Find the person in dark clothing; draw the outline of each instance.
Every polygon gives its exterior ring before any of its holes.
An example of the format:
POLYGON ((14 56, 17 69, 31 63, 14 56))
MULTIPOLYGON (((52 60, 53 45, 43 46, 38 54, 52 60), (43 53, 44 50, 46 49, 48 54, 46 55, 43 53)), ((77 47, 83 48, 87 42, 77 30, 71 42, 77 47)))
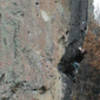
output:
POLYGON ((80 47, 77 49, 76 56, 74 58, 75 61, 79 63, 83 60, 84 56, 87 52, 83 49, 80 47))
POLYGON ((79 64, 84 58, 84 56, 87 52, 83 49, 80 47, 76 49, 74 47, 74 50, 69 48, 69 50, 72 50, 71 54, 72 52, 72 56, 67 56, 69 55, 67 50, 67 54, 66 55, 62 57, 61 61, 58 66, 58 70, 61 72, 66 73, 64 74, 69 75, 74 79, 75 74, 78 73, 79 65, 79 64), (65 57, 66 57, 66 58, 65 59, 65 57))

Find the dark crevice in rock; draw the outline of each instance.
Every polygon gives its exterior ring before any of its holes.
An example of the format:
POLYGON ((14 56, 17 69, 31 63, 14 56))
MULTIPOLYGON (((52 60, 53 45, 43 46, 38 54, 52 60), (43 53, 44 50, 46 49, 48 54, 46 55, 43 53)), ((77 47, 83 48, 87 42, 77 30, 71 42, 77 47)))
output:
POLYGON ((40 93, 40 94, 44 94, 47 90, 45 86, 41 86, 43 87, 33 89, 33 91, 36 91, 40 93))
POLYGON ((2 14, 0 12, 0 23, 1 25, 2 14))
POLYGON ((66 36, 69 32, 70 31, 66 31, 66 36))
POLYGON ((38 6, 39 4, 39 2, 34 3, 38 6))
POLYGON ((87 26, 88 12, 88 0, 71 0, 71 6, 70 4, 71 9, 70 7, 71 11, 71 23, 70 27, 69 38, 68 37, 69 44, 76 40, 77 41, 80 43, 75 45, 79 45, 78 46, 83 44, 84 39, 85 35, 85 33, 87 26))
MULTIPOLYGON (((86 31, 87 27, 88 11, 88 0, 72 0, 70 1, 71 17, 71 23, 69 32, 66 32, 69 34, 68 41, 68 45, 65 46, 65 52, 60 61, 58 65, 58 71, 59 69, 60 73, 63 73, 66 77, 62 76, 63 81, 62 79, 62 81, 64 84, 68 84, 68 78, 66 78, 69 75, 73 76, 72 73, 73 69, 74 70, 72 66, 71 65, 75 60, 74 58, 77 54, 77 48, 78 50, 79 46, 82 46, 84 41, 86 31)), ((65 89, 68 87, 63 87, 65 88, 64 91, 64 98, 61 100, 66 100, 66 98, 68 98, 68 97, 65 96, 68 94, 71 94, 72 86, 71 87, 69 90, 70 90, 70 93, 66 93, 68 92, 68 89, 65 89)), ((65 37, 64 36, 60 39, 64 40, 65 37)), ((70 98, 70 96, 68 100, 73 100, 70 98)), ((70 87, 70 84, 67 86, 70 87)), ((70 81, 70 83, 74 83, 72 82, 70 81)))
POLYGON ((4 73, 0 75, 0 83, 4 80, 5 76, 5 73, 4 73))

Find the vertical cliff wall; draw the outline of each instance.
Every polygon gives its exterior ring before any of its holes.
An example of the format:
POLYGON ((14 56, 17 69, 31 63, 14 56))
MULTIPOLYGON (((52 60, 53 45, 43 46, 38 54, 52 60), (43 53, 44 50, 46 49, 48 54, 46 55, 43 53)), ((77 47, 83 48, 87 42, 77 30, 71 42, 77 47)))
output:
MULTIPOLYGON (((0 100, 95 100, 99 100, 100 93, 99 84, 99 80, 100 80, 98 76, 100 75, 99 70, 98 61, 99 63, 99 43, 99 38, 96 38, 99 36, 99 29, 100 31, 99 25, 95 22, 93 12, 93 5, 92 7, 93 1, 91 0, 0 0, 0 100), (66 48, 68 44, 70 44, 74 41, 78 41, 74 43, 76 47, 84 44, 84 48, 86 48, 89 52, 84 61, 82 62, 79 73, 76 77, 76 84, 67 76, 63 73, 59 73, 57 69, 58 65, 61 61, 61 58, 68 59, 66 55, 70 56, 71 52, 69 54, 66 48), (86 32, 87 28, 87 17, 88 19, 88 32, 86 32), (85 42, 83 41, 85 37, 85 42)), ((64 65, 60 67, 65 68, 64 65)), ((73 45, 71 47, 73 50, 73 45)))
POLYGON ((56 68, 59 61, 64 51, 64 49, 62 45, 60 45, 62 36, 66 34, 66 31, 68 31, 69 27, 70 16, 69 3, 67 0, 63 1, 59 0, 0 0, 0 100, 61 100, 62 94, 62 87, 61 83, 60 76, 58 73, 56 68))

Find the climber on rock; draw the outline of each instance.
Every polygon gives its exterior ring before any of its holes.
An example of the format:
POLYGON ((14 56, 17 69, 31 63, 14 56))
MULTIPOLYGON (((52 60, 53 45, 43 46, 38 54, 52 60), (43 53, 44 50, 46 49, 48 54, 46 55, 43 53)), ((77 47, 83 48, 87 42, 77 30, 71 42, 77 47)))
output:
MULTIPOLYGON (((58 69, 59 71, 64 73, 69 76, 71 76, 74 81, 75 76, 78 72, 79 66, 80 68, 80 63, 83 59, 85 54, 86 54, 86 52, 83 48, 82 50, 82 47, 78 47, 73 53, 72 51, 73 56, 71 58, 70 56, 68 60, 66 59, 65 58, 65 57, 62 58, 60 63, 59 64, 58 69)), ((68 53, 67 55, 69 55, 68 53)))

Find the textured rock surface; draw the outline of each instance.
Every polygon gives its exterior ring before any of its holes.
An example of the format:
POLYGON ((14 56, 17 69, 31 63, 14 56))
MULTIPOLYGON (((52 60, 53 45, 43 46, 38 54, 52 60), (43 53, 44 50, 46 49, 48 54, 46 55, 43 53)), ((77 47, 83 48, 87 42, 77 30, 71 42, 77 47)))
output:
POLYGON ((69 9, 65 6, 69 3, 65 0, 66 1, 54 0, 4 0, 0 0, 0 100, 60 100, 61 96, 61 85, 60 81, 59 76, 55 68, 56 67, 59 60, 63 53, 63 48, 58 45, 58 41, 59 42, 61 37, 65 34, 68 29, 69 17, 69 13, 70 15, 69 9))
MULTIPOLYGON (((15 0, 0 0, 0 100, 61 100, 62 97, 64 97, 63 100, 100 100, 100 89, 99 84, 100 84, 99 80, 100 72, 99 62, 100 58, 99 56, 100 52, 98 48, 99 48, 99 38, 97 38, 100 34, 99 32, 100 28, 94 21, 93 13, 92 0, 89 0, 89 7, 88 12, 89 10, 88 32, 87 36, 85 40, 84 46, 89 52, 85 59, 82 63, 79 73, 77 76, 77 81, 73 84, 70 78, 69 78, 63 74, 60 75, 57 71, 56 67, 60 60, 64 52, 64 46, 68 42, 66 35, 70 29, 71 20, 71 16, 75 11, 70 8, 74 9, 78 2, 83 0, 77 0, 76 4, 72 4, 75 6, 71 6, 71 0, 15 0), (95 35, 91 33, 97 33, 95 35), (93 44, 91 41, 92 38, 93 44)), ((73 28, 77 29, 75 24, 73 28)), ((73 38, 74 34, 71 34, 72 38, 73 38)), ((74 14, 73 18, 76 17, 74 14)), ((78 31, 80 30, 75 30, 78 31)))

